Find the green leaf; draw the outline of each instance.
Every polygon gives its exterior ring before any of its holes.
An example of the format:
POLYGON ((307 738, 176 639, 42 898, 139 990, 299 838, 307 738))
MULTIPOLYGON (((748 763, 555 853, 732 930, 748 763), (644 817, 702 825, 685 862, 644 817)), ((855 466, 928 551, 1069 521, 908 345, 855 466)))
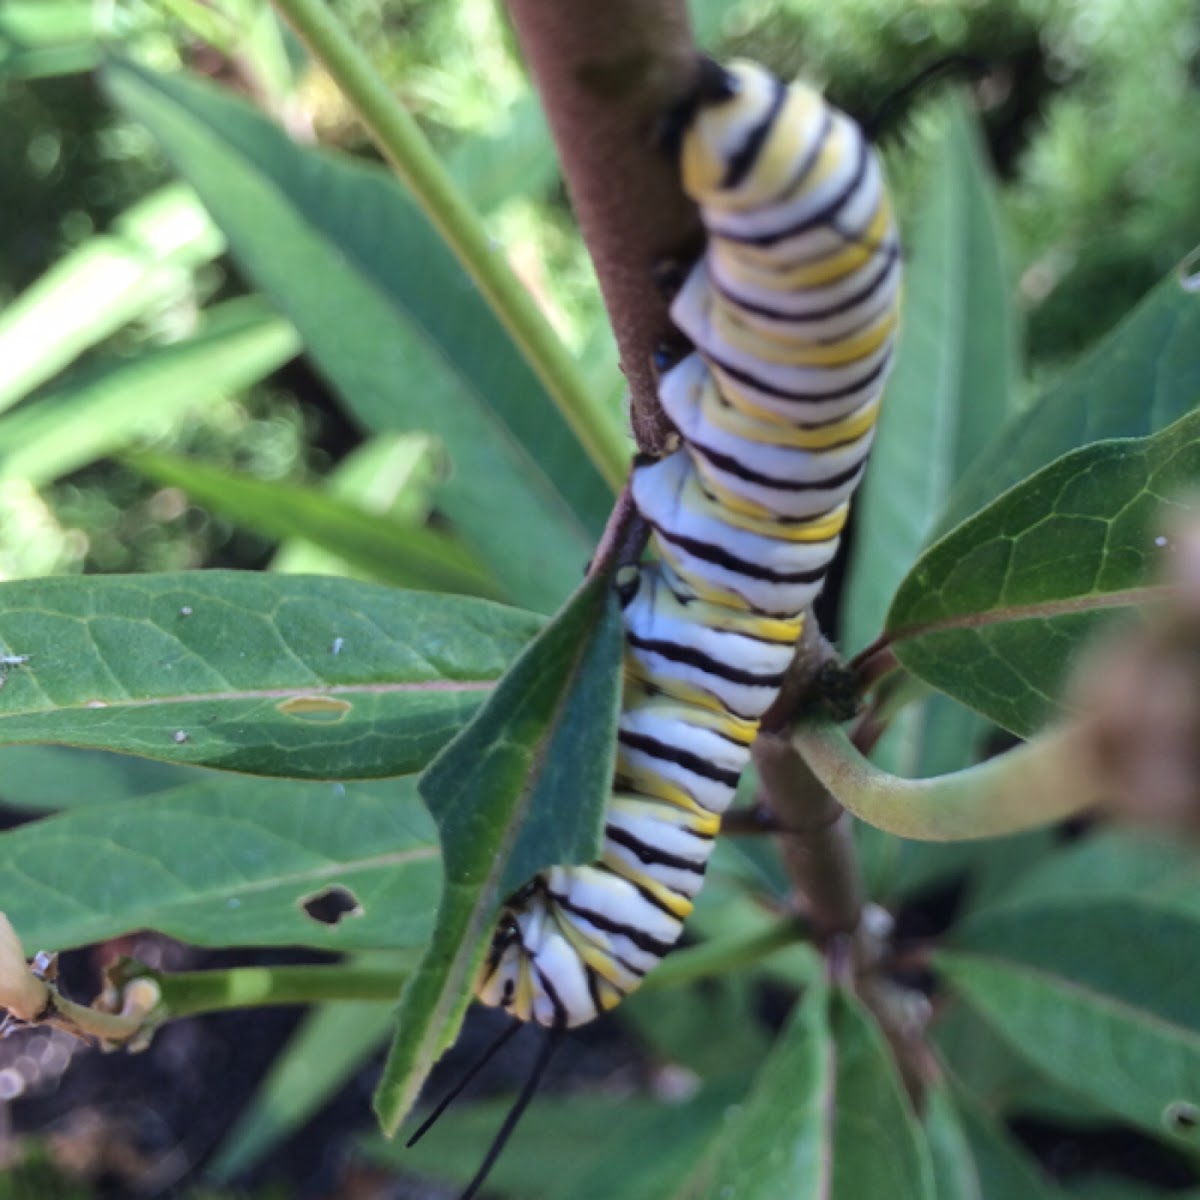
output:
POLYGON ((0 651, 29 660, 9 672, 0 694, 0 743, 54 742, 257 774, 315 778, 374 777, 405 773, 421 768, 473 713, 497 678, 541 623, 536 616, 470 598, 401 592, 345 580, 215 572, 172 575, 51 579, 0 584, 0 651))
POLYGON ((110 233, 93 236, 71 251, 7 307, 0 318, 0 359, 6 366, 0 381, 0 412, 63 369, 81 353, 178 293, 187 283, 188 273, 221 254, 224 240, 191 190, 175 183, 154 193, 117 218, 110 233))
POLYGON ((548 865, 592 862, 598 855, 605 806, 610 795, 620 694, 621 618, 607 578, 597 577, 588 582, 525 651, 472 722, 446 748, 422 776, 421 790, 438 825, 446 867, 446 888, 430 953, 402 998, 399 1033, 374 1102, 385 1131, 392 1134, 411 1107, 433 1063, 456 1035, 469 999, 469 989, 503 899, 548 865))
POLYGON ((1146 603, 1157 593, 1152 580, 1163 551, 1155 536, 1163 507, 1194 487, 1200 476, 1200 414, 1191 414, 1150 438, 1098 443, 1067 455, 1011 490, 925 553, 901 586, 888 615, 888 633, 899 661, 916 675, 1021 736, 1028 736, 1060 711, 1060 698, 1073 654, 1115 611, 1146 603))
POLYGON ((53 810, 94 805, 158 794, 198 782, 204 776, 200 769, 97 751, 83 750, 60 746, 11 745, 0 747, 0 804, 16 808, 53 810))
MULTIPOLYGON (((686 1102, 674 1104, 657 1103, 638 1097, 587 1095, 548 1098, 533 1102, 489 1178, 487 1192, 520 1200, 660 1200, 673 1192, 727 1109, 744 1092, 744 1081, 724 1081, 708 1086, 686 1102)), ((473 1176, 511 1105, 511 1097, 454 1109, 425 1139, 409 1150, 400 1143, 371 1139, 365 1146, 367 1157, 379 1166, 393 1170, 414 1170, 463 1185, 473 1176)))
MULTIPOLYGON (((676 986, 660 986, 662 978, 656 971, 648 977, 647 984, 622 1003, 619 1011, 622 1020, 653 1059, 686 1068, 703 1078, 714 1078, 727 1071, 731 1063, 748 1064, 763 1060, 770 1041, 757 1016, 762 994, 746 964, 731 957, 723 972, 716 963, 713 972, 683 992, 676 986), (719 1039, 712 1038, 714 1028, 723 1031, 719 1039)), ((708 941, 668 956, 671 964, 678 964, 683 955, 698 955, 715 943, 708 941)))
POLYGON ((938 1184, 937 1200, 1063 1200, 1063 1194, 1001 1127, 965 1097, 952 1098, 948 1088, 943 1085, 931 1088, 926 1097, 925 1125, 929 1136, 938 1184))
POLYGON ((80 809, 46 818, 0 835, 0 888, 6 912, 28 950, 69 948, 150 928, 198 945, 305 945, 328 949, 422 947, 430 933, 441 873, 434 828, 420 802, 413 777, 352 785, 264 780, 226 776, 147 798, 80 809), (331 924, 307 914, 305 903, 340 888, 359 909, 331 924))
POLYGON ((950 986, 1021 1056, 1051 1080, 1152 1133, 1193 1149, 1200 1144, 1200 1128, 1188 1116, 1200 1111, 1200 1010, 1194 1000, 1200 992, 1200 919, 1169 909, 1159 909, 1137 900, 1086 900, 978 914, 958 931, 953 948, 940 952, 934 960, 950 986))
POLYGON ((534 94, 528 93, 511 107, 506 128, 498 134, 467 139, 458 146, 446 162, 447 171, 478 213, 487 215, 514 197, 528 198, 546 192, 559 176, 558 163, 541 104, 534 94))
POLYGON ((948 1088, 943 1084, 930 1087, 924 1098, 922 1124, 929 1147, 936 1200, 984 1200, 985 1195, 977 1167, 959 1114, 948 1088))
MULTIPOLYGON (((922 548, 954 484, 992 439, 1012 409, 1018 359, 998 215, 978 131, 961 102, 946 105, 937 156, 917 208, 918 217, 905 277, 904 311, 895 368, 889 379, 870 465, 856 507, 856 531, 851 554, 844 640, 848 652, 859 650, 880 633, 891 596, 922 548)), ((965 758, 946 769, 966 766, 965 758)))
POLYGON ((162 429, 173 428, 186 414, 223 393, 239 391, 264 378, 295 356, 300 347, 295 331, 256 297, 230 301, 209 312, 201 329, 186 340, 144 351, 130 359, 96 366, 0 419, 0 481, 17 479, 41 486, 162 429))
POLYGON ((100 47, 96 29, 96 9, 91 0, 6 0, 0 7, 0 77, 27 79, 65 74, 88 70, 95 66, 100 56, 100 47))
POLYGON ((1200 887, 1197 883, 1197 861, 1193 846, 1131 831, 1104 831, 1068 846, 997 896, 987 911, 1037 908, 1065 901, 1135 899, 1148 903, 1157 909, 1172 908, 1200 920, 1200 887))
POLYGON ((1200 394, 1200 292, 1186 286, 1181 271, 1172 272, 1146 299, 1061 381, 1051 386, 1032 406, 1014 418, 974 464, 952 496, 936 528, 944 534, 1018 481, 1075 448, 1097 441, 1148 435, 1164 428, 1197 406, 1200 394))
POLYGON ((427 221, 385 173, 297 146, 248 107, 188 78, 156 76, 116 62, 105 68, 105 83, 122 108, 148 126, 194 186, 225 233, 243 269, 297 325, 313 358, 360 420, 372 430, 421 429, 439 434, 455 466, 438 502, 517 603, 550 610, 572 589, 611 505, 611 494, 540 383, 427 221))
POLYGON ((203 1167, 207 1180, 223 1185, 257 1164, 270 1150, 306 1124, 328 1100, 333 1098, 388 1037, 395 1019, 394 1003, 362 1002, 329 1003, 309 1012, 269 1070, 235 1124, 203 1167))
POLYGON ((317 546, 336 553, 381 582, 418 589, 499 598, 495 584, 479 566, 473 554, 450 536, 419 526, 403 524, 326 493, 296 484, 258 479, 176 456, 151 452, 125 454, 126 463, 160 483, 184 490, 196 503, 270 538, 302 537, 317 546))
POLYGON ((822 984, 813 984, 805 994, 743 1105, 725 1125, 712 1157, 704 1163, 679 1194, 680 1200, 716 1200, 733 1195, 742 1200, 806 1200, 856 1200, 877 1196, 934 1200, 933 1179, 926 1148, 910 1109, 884 1037, 859 1001, 839 990, 830 996, 822 984))
MULTIPOLYGON (((335 465, 323 481, 323 487, 331 495, 408 525, 426 522, 433 506, 433 491, 442 463, 435 440, 420 434, 376 435, 360 444, 335 465)), ((301 538, 282 544, 272 561, 270 570, 293 574, 322 574, 363 577, 335 552, 326 552, 301 538)))

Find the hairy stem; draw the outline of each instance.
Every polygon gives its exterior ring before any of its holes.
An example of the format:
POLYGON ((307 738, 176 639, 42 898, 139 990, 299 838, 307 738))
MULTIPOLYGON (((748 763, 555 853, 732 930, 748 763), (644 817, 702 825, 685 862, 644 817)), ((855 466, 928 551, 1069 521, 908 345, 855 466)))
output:
POLYGON ((772 813, 779 828, 787 832, 779 834, 783 861, 796 892, 803 898, 806 914, 819 940, 825 943, 836 936, 853 934, 859 925, 865 894, 853 838, 852 821, 835 796, 812 773, 789 741, 789 728, 796 712, 813 704, 816 681, 839 661, 833 647, 824 639, 810 614, 778 699, 765 716, 752 754, 760 778, 756 804, 772 813))
POLYGON ((627 473, 628 451, 618 431, 592 399, 565 348, 519 280, 489 240, 482 224, 455 186, 411 116, 398 102, 323 0, 274 0, 275 5, 344 93, 383 154, 475 282, 565 416, 593 461, 616 490, 627 473))
POLYGON ((759 777, 759 801, 772 809, 786 833, 779 835, 784 864, 798 892, 804 897, 806 914, 819 940, 825 941, 836 935, 852 934, 858 927, 865 895, 853 838, 852 819, 833 795, 817 780, 786 736, 763 731, 756 742, 753 754, 759 777))
POLYGON ((590 0, 509 0, 509 8, 523 52, 541 93, 579 225, 592 258, 613 327, 631 394, 633 429, 640 449, 661 454, 670 428, 657 401, 653 353, 672 332, 666 300, 654 282, 656 266, 692 241, 698 244, 700 229, 696 208, 682 194, 675 165, 655 135, 694 79, 697 61, 685 0, 610 0, 603 4, 590 0))

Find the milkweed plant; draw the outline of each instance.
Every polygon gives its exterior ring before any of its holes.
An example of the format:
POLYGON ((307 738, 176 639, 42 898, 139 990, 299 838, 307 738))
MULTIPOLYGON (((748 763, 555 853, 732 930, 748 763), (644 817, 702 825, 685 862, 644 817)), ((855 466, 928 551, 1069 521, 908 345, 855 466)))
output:
MULTIPOLYGON (((654 349, 673 335, 659 268, 699 233, 657 121, 681 95, 699 54, 675 0, 614 6, 509 4, 609 308, 631 400, 614 404, 616 367, 571 354, 478 215, 554 166, 546 128, 517 121, 507 141, 445 163, 320 0, 274 0, 282 24, 267 9, 195 6, 196 34, 253 64, 254 87, 229 88, 171 68, 145 29, 61 69, 94 68, 112 105, 159 146, 176 178, 74 250, 0 314, 0 488, 36 491, 105 457, 282 546, 270 570, 5 577, 0 584, 0 800, 31 817, 0 834, 0 996, 7 1034, 46 1024, 110 1049, 143 1049, 165 1023, 225 1009, 300 1003, 314 1006, 241 1121, 205 1167, 212 1182, 235 1180, 389 1043, 374 1102, 382 1135, 362 1150, 378 1165, 462 1184, 473 1174, 513 1098, 464 1099, 411 1151, 391 1138, 436 1100, 422 1085, 459 1032, 504 900, 548 866, 596 861, 613 775, 623 642, 616 584, 641 552, 625 482, 634 452, 658 457, 678 443, 657 402, 654 349), (163 449, 146 433, 259 381, 302 352, 363 436, 322 487, 266 481, 163 449), (96 999, 64 994, 54 955, 143 930, 202 947, 296 947, 337 954, 333 962, 173 972, 128 958, 112 964, 96 999), (249 291, 205 304, 182 338, 114 354, 109 341, 227 252, 249 291), (300 42, 387 160, 382 167, 317 147, 294 88, 300 42)), ((634 1033, 662 1086, 536 1095, 487 1186, 510 1197, 1131 1200, 1200 1185, 1200 671, 1200 256, 1183 261, 1087 352, 1044 378, 1026 372, 996 193, 970 103, 942 84, 922 104, 928 160, 898 206, 905 247, 902 327, 839 588, 808 626, 716 846, 682 942, 606 1020, 634 1033), (1140 1138, 1155 1171, 1049 1170, 1019 1131, 1033 1122, 1140 1138)))

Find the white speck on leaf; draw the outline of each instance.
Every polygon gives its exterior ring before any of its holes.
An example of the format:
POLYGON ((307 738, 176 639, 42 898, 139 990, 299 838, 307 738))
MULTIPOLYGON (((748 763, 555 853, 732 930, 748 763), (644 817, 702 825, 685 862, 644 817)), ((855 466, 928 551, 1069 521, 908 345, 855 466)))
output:
POLYGON ((190 741, 190 736, 186 731, 178 730, 173 734, 173 741, 177 744, 183 744, 190 741))
POLYGON ((344 645, 344 638, 339 636, 334 639, 332 646, 332 653, 335 657, 339 655, 344 645))

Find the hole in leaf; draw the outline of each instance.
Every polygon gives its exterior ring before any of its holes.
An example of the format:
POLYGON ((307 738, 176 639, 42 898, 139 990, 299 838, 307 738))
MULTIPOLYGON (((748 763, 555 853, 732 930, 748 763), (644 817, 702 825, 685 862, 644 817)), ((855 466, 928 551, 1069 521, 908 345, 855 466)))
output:
POLYGON ((1179 1100, 1168 1104, 1163 1113, 1163 1120, 1166 1127, 1172 1132, 1179 1134, 1188 1134, 1200 1127, 1200 1107, 1187 1101, 1179 1100))
POLYGON ((1198 247, 1184 258, 1179 267, 1179 277, 1182 288, 1187 292, 1200 293, 1200 247, 1198 247))
POLYGON ((319 923, 332 926, 338 925, 346 916, 361 916, 364 910, 351 890, 338 885, 334 885, 301 900, 301 906, 308 916, 319 923))

